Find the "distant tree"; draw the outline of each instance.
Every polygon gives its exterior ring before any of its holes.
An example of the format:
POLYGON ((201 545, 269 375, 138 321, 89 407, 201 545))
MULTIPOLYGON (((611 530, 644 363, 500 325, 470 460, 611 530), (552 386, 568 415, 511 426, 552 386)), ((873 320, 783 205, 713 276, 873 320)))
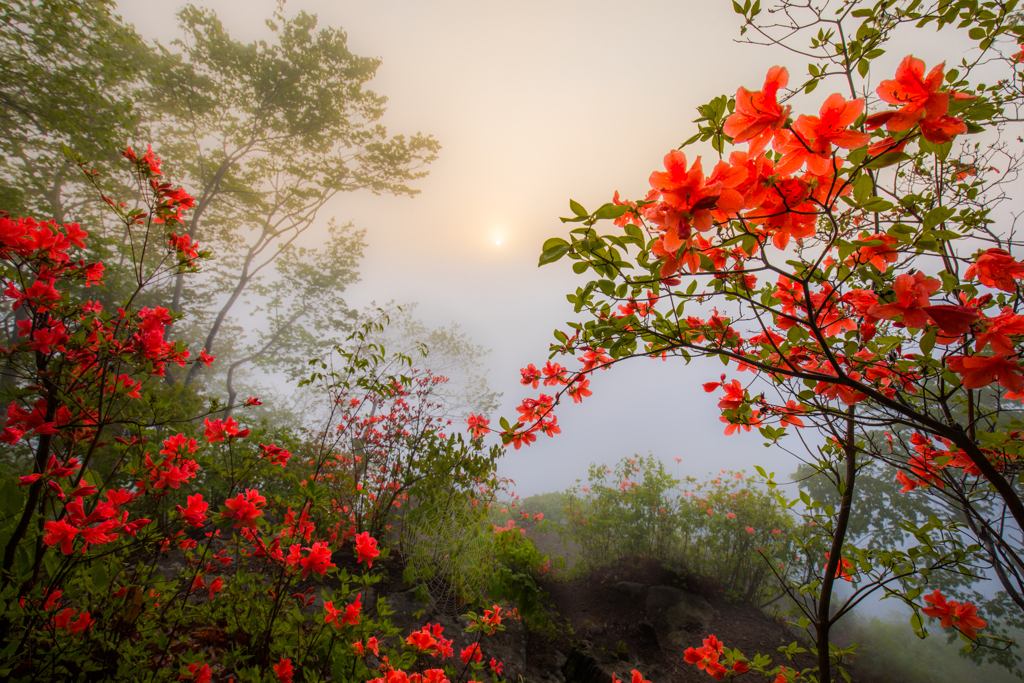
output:
MULTIPOLYGON (((95 216, 95 204, 84 191, 79 170, 62 153, 62 144, 67 144, 94 162, 92 167, 102 170, 119 157, 118 151, 139 120, 134 93, 142 82, 142 74, 152 63, 152 53, 131 26, 126 26, 112 12, 116 4, 112 0, 44 1, 6 0, 0 3, 0 150, 0 207, 14 215, 33 214, 63 222, 66 216, 95 216)), ((98 177, 106 180, 111 174, 102 172, 98 177)))
MULTIPOLYGON (((381 61, 354 55, 347 49, 345 32, 331 28, 317 29, 317 16, 304 13, 286 19, 279 9, 267 23, 275 40, 244 44, 231 38, 213 11, 187 6, 178 15, 185 38, 160 51, 170 65, 154 74, 151 109, 163 154, 176 160, 174 175, 196 189, 196 205, 184 233, 213 252, 216 259, 194 286, 178 276, 166 297, 172 310, 197 311, 186 323, 189 337, 209 355, 227 355, 233 371, 247 362, 278 370, 327 350, 349 325, 351 314, 340 293, 357 279, 355 268, 363 246, 362 232, 335 226, 320 247, 303 246, 326 203, 340 193, 368 190, 376 194, 416 195, 409 183, 427 174, 422 168, 434 160, 440 145, 431 136, 390 136, 378 122, 384 112, 386 99, 365 88, 381 61), (261 298, 251 311, 260 317, 256 329, 227 341, 223 333, 250 294, 261 298)), ((187 386, 199 378, 197 367, 176 378, 187 386)))

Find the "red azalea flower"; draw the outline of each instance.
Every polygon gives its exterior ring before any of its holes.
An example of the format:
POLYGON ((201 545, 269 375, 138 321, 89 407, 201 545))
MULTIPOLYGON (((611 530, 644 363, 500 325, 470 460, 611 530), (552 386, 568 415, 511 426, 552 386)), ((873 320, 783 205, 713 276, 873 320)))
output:
POLYGON ((356 536, 355 540, 356 548, 358 555, 358 562, 367 561, 368 568, 372 568, 373 560, 381 554, 377 549, 377 540, 369 536, 368 532, 364 532, 356 536))
POLYGON ((291 683, 294 673, 290 659, 282 658, 278 664, 272 666, 272 668, 280 683, 291 683))

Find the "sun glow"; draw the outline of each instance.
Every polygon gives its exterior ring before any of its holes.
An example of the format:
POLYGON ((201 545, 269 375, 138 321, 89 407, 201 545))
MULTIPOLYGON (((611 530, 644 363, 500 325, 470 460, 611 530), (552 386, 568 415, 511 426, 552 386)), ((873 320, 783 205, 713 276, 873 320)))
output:
POLYGON ((492 224, 489 229, 485 233, 491 245, 495 248, 502 248, 508 241, 508 231, 506 226, 502 224, 492 224))

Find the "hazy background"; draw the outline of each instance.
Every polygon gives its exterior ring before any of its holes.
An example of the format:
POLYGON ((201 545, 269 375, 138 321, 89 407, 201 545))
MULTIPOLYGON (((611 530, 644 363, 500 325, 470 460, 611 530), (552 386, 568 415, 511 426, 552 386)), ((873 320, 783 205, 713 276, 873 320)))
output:
MULTIPOLYGON (((362 282, 343 294, 351 305, 418 301, 417 315, 434 327, 456 320, 475 342, 493 350, 488 360, 492 388, 505 393, 499 415, 515 418, 515 405, 536 393, 519 384, 519 367, 545 362, 553 330, 574 317, 565 296, 587 280, 572 273, 569 261, 536 268, 542 241, 568 231, 557 218, 568 214, 570 197, 592 210, 620 191, 623 197, 642 198, 665 153, 694 133, 695 106, 742 85, 758 89, 772 63, 789 65, 794 83, 805 75, 805 65, 779 50, 735 43, 741 22, 728 2, 681 1, 632 3, 568 0, 514 2, 289 1, 284 13, 316 12, 321 25, 344 28, 353 53, 383 59, 371 89, 390 98, 384 122, 390 133, 430 133, 442 143, 442 150, 414 200, 355 193, 338 198, 322 216, 323 227, 331 215, 367 230, 368 251, 361 268, 362 282)), ((703 393, 699 383, 717 379, 723 368, 717 360, 684 364, 639 359, 593 377, 593 396, 580 405, 565 404, 557 412, 562 435, 507 454, 498 468, 523 496, 569 487, 593 461, 610 463, 630 454, 653 452, 676 474, 700 476, 719 468, 751 469, 755 463, 785 475, 796 470, 794 459, 775 449, 766 449, 757 433, 725 437, 714 397, 703 393)), ((264 23, 276 6, 269 0, 208 0, 196 4, 214 9, 234 38, 247 42, 272 36, 264 23)), ((126 0, 118 3, 120 12, 143 36, 166 44, 181 35, 174 15, 181 4, 126 0)), ((934 39, 917 53, 931 65, 949 45, 934 39)), ((827 93, 813 93, 814 107, 827 93)))

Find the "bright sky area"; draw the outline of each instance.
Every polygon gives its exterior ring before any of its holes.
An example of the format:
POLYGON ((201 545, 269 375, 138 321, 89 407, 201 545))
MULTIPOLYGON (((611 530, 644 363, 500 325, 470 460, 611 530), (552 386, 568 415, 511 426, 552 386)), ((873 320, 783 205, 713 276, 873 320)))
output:
MULTIPOLYGON (((676 0, 629 3, 588 0, 523 0, 515 2, 380 0, 373 2, 294 0, 284 10, 290 15, 301 10, 318 15, 321 25, 345 28, 352 52, 383 59, 371 89, 390 98, 384 122, 392 133, 432 133, 444 146, 414 200, 359 193, 338 198, 325 214, 367 229, 368 251, 362 266, 362 283, 343 294, 351 305, 418 301, 418 315, 434 327, 456 320, 475 342, 493 350, 488 359, 492 387, 505 393, 499 414, 513 419, 519 401, 535 394, 519 384, 519 367, 544 364, 553 331, 575 317, 565 297, 588 280, 572 273, 568 260, 537 269, 537 258, 545 238, 567 234, 558 216, 567 216, 570 197, 592 210, 620 191, 623 197, 642 198, 650 172, 661 169, 662 156, 695 133, 696 106, 742 85, 756 90, 771 64, 787 64, 796 82, 804 76, 806 65, 777 50, 735 43, 741 22, 729 1, 676 0)), ((652 451, 678 476, 762 466, 784 475, 796 470, 796 460, 776 449, 766 449, 757 433, 724 437, 714 396, 703 393, 700 383, 716 380, 723 369, 718 360, 698 360, 690 364, 637 359, 592 378, 593 396, 580 405, 563 404, 557 412, 563 434, 504 456, 498 471, 514 480, 522 496, 566 488, 585 476, 589 464, 652 451)), ((214 9, 234 38, 248 42, 271 35, 264 23, 276 5, 269 0, 208 0, 196 4, 214 9)), ((118 11, 146 37, 166 44, 178 36, 175 3, 121 0, 118 11)), ((929 63, 958 56, 940 54, 947 46, 934 39, 916 53, 929 63)))

